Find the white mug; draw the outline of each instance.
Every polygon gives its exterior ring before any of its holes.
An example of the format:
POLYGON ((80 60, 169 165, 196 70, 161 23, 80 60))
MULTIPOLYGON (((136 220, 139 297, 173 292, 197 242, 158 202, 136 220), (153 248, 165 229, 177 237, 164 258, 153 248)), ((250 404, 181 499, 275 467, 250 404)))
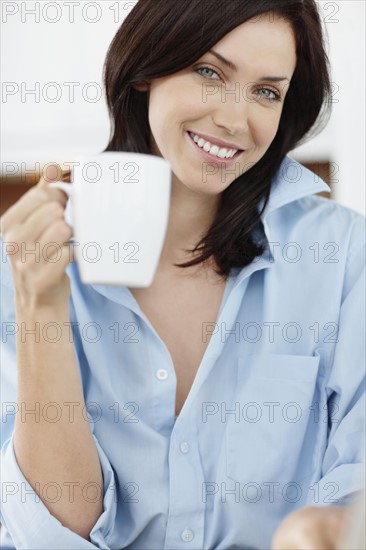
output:
POLYGON ((113 285, 131 287, 147 287, 151 285, 158 265, 165 238, 169 216, 172 172, 169 162, 158 156, 126 152, 103 152, 93 156, 77 156, 73 164, 72 184, 61 182, 52 182, 49 187, 62 189, 70 199, 71 213, 71 224, 74 230, 73 245, 81 279, 84 283, 113 285))

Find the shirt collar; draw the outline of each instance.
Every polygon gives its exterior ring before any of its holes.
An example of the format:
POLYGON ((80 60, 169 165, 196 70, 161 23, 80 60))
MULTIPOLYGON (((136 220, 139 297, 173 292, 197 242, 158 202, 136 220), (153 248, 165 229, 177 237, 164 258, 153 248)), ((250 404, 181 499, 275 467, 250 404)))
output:
MULTIPOLYGON (((272 181, 270 197, 265 210, 261 218, 263 223, 271 213, 281 207, 294 201, 309 195, 320 192, 330 192, 331 190, 327 184, 315 174, 301 164, 286 155, 282 162, 272 181)), ((259 204, 260 210, 264 203, 264 198, 259 204)))
MULTIPOLYGON (((275 217, 275 221, 271 223, 270 219, 270 215, 278 209, 299 199, 312 194, 320 192, 331 192, 330 187, 314 173, 296 161, 287 156, 285 156, 272 180, 270 196, 266 207, 261 216, 265 237, 264 244, 278 241, 278 235, 281 231, 282 227, 282 222, 285 223, 285 217, 275 217)), ((255 271, 266 268, 270 268, 274 265, 275 259, 267 246, 266 252, 249 265, 242 268, 236 268, 232 270, 231 276, 235 278, 235 288, 244 280, 255 271)), ((255 237, 261 237, 262 231, 256 227, 255 237)), ((264 198, 259 202, 259 210, 263 208, 264 198)))

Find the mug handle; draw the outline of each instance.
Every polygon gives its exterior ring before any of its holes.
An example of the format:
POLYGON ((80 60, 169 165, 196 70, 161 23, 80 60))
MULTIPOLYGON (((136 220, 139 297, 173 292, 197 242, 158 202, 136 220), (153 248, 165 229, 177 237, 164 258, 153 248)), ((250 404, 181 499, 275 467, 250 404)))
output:
POLYGON ((67 196, 67 197, 72 199, 73 197, 73 187, 71 184, 65 183, 61 181, 56 181, 58 182, 53 182, 48 185, 48 187, 53 188, 57 188, 63 191, 67 196))

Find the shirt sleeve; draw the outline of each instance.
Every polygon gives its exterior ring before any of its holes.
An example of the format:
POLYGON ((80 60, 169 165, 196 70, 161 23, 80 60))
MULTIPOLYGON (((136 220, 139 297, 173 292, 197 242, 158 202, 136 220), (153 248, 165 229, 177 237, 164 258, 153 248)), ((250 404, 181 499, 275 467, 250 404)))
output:
POLYGON ((338 326, 338 336, 334 351, 331 371, 327 384, 328 410, 328 439, 322 462, 322 475, 317 491, 310 491, 308 505, 344 505, 353 503, 362 496, 365 485, 365 412, 366 408, 365 397, 365 248, 365 219, 359 216, 353 230, 345 273, 338 326))
MULTIPOLYGON (((9 263, 2 258, 1 312, 2 316, 1 358, 2 366, 0 371, 1 403, 1 506, 2 540, 7 542, 6 549, 24 548, 37 550, 44 549, 109 549, 108 536, 113 529, 117 510, 114 470, 94 434, 93 435, 98 453, 103 474, 104 485, 103 512, 90 532, 90 542, 63 526, 49 511, 25 478, 16 461, 13 446, 13 433, 15 414, 17 409, 16 392, 16 353, 15 348, 16 328, 12 279, 9 263), (11 538, 12 546, 8 545, 11 538)), ((75 345, 79 362, 82 347, 75 333, 75 345)), ((91 427, 93 433, 93 423, 91 427)))

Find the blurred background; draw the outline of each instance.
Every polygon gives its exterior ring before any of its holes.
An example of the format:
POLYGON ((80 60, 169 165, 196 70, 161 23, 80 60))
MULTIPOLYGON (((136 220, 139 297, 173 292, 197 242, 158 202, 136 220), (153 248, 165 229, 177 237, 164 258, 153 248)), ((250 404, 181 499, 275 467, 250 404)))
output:
MULTIPOLYGON (((137 2, 128 0, 91 2, 82 0, 63 2, 2 1, 1 6, 2 15, 1 66, 2 93, 1 104, 1 212, 5 210, 38 180, 40 171, 46 164, 56 162, 65 166, 79 154, 101 152, 107 145, 110 129, 102 81, 103 63, 109 44, 123 20, 137 2)), ((328 50, 332 68, 333 104, 333 115, 326 129, 316 138, 292 152, 291 156, 309 167, 331 186, 331 198, 365 215, 365 81, 364 77, 365 57, 365 0, 318 1, 327 36, 328 50)), ((306 105, 299 105, 299 109, 306 109, 306 105)))

